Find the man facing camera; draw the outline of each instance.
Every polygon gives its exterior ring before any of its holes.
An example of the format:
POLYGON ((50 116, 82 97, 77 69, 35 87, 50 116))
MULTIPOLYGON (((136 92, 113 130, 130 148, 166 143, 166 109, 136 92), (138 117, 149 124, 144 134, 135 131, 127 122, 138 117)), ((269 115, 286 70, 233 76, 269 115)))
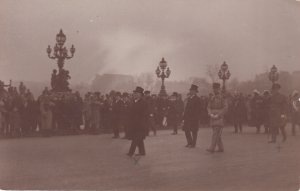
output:
POLYGON ((218 83, 213 83, 213 95, 210 99, 208 103, 208 113, 210 117, 210 125, 213 129, 213 133, 211 145, 209 149, 206 150, 211 153, 215 152, 216 145, 218 148, 217 152, 224 152, 224 149, 221 137, 224 124, 224 115, 227 111, 227 104, 220 91, 220 84, 218 83))
POLYGON ((188 99, 187 98, 187 103, 184 110, 183 119, 183 129, 185 132, 187 143, 186 147, 193 148, 196 146, 197 137, 199 125, 200 114, 201 108, 200 103, 200 99, 197 95, 198 91, 198 86, 192 84, 190 90, 189 95, 190 95, 188 99))
POLYGON ((136 88, 133 92, 133 96, 134 100, 132 105, 130 114, 129 119, 129 123, 128 138, 132 141, 131 144, 129 151, 127 155, 131 157, 135 152, 137 146, 139 150, 139 155, 143 156, 147 153, 145 153, 144 140, 147 134, 148 130, 147 126, 148 118, 148 112, 147 103, 143 98, 142 100, 144 89, 140 87, 136 87, 136 88))

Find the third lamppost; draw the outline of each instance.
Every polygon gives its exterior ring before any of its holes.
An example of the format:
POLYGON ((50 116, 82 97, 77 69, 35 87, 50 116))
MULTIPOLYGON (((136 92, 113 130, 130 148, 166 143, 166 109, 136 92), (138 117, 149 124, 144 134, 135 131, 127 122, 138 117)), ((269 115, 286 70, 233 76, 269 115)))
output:
POLYGON ((224 61, 218 73, 219 78, 223 81, 222 92, 225 93, 226 91, 225 83, 227 79, 228 80, 230 78, 231 74, 229 70, 228 71, 228 66, 225 61, 224 61))
POLYGON ((164 82, 166 77, 167 79, 170 76, 171 72, 171 71, 168 66, 167 68, 167 63, 163 57, 162 59, 159 63, 159 65, 156 70, 156 73, 157 77, 162 79, 162 83, 161 88, 159 95, 160 96, 165 96, 167 95, 165 86, 164 82))
POLYGON ((274 65, 273 66, 270 71, 269 74, 269 79, 272 83, 273 84, 277 81, 279 80, 279 75, 277 67, 274 65))

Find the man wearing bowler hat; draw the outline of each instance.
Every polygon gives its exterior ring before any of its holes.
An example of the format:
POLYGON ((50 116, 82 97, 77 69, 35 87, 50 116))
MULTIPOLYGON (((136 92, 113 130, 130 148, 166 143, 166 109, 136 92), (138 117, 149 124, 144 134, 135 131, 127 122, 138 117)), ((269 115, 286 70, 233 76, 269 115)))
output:
POLYGON ((210 148, 206 150, 211 153, 215 152, 216 145, 217 147, 218 145, 218 149, 216 152, 224 152, 224 149, 221 137, 222 131, 224 124, 224 116, 227 111, 227 105, 226 101, 222 95, 220 91, 220 83, 213 83, 213 95, 210 99, 208 103, 208 108, 207 108, 209 116, 210 116, 210 126, 212 127, 213 131, 212 140, 210 148))
POLYGON ((139 151, 139 155, 145 156, 143 155, 147 154, 145 153, 144 140, 146 136, 148 131, 147 127, 148 113, 147 102, 142 98, 143 96, 144 89, 140 87, 136 87, 136 88, 133 92, 133 96, 134 100, 131 109, 130 117, 129 122, 128 138, 132 141, 131 144, 129 151, 127 155, 130 156, 130 157, 134 155, 136 147, 138 147, 139 151))
POLYGON ((279 91, 281 87, 277 82, 272 85, 270 102, 269 111, 269 122, 271 134, 271 139, 268 143, 275 143, 276 141, 276 137, 278 133, 279 129, 280 129, 283 136, 283 141, 287 140, 286 139, 286 134, 284 128, 286 121, 287 105, 287 101, 286 97, 279 92, 279 91))
POLYGON ((183 129, 185 132, 187 143, 186 147, 193 148, 196 146, 197 136, 199 124, 200 114, 201 107, 200 106, 200 99, 197 95, 198 91, 198 86, 192 84, 189 93, 190 95, 187 101, 184 112, 183 117, 183 129))

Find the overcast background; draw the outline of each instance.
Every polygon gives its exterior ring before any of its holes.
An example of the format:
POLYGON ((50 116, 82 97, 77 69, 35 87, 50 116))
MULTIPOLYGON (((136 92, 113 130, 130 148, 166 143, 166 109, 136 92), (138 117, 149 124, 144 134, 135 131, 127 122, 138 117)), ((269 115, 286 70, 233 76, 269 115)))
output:
POLYGON ((170 80, 180 80, 192 76, 205 77, 205 66, 209 64, 221 64, 225 59, 229 65, 232 75, 242 80, 252 79, 257 73, 264 72, 274 64, 281 70, 293 71, 299 69, 300 47, 300 2, 294 0, 154 0, 51 0, 0 0, 0 79, 5 80, 49 81, 52 70, 57 67, 55 62, 47 57, 46 50, 48 44, 53 47, 55 43, 55 37, 61 28, 67 36, 66 46, 75 45, 76 51, 73 59, 66 61, 65 68, 71 71, 72 83, 90 82, 96 74, 110 73, 137 74, 144 72, 154 72, 161 57, 165 57, 172 71, 170 80))

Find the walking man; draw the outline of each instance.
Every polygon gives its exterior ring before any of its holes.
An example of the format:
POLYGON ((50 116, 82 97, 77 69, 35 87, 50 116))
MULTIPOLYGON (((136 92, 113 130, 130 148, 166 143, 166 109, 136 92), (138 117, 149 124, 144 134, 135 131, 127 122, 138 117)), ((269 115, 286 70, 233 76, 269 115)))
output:
POLYGON ((128 134, 128 138, 132 141, 131 144, 129 151, 127 155, 131 157, 132 156, 134 155, 137 146, 139 150, 139 155, 143 156, 147 153, 145 153, 144 140, 147 134, 148 130, 147 126, 148 118, 148 113, 147 102, 142 98, 143 96, 144 89, 140 87, 136 87, 136 90, 133 91, 133 95, 134 101, 132 105, 131 110, 129 122, 130 124, 128 134))
POLYGON ((183 116, 183 130, 185 131, 185 135, 187 140, 187 144, 186 147, 193 148, 196 146, 197 137, 199 125, 200 116, 201 108, 200 103, 200 99, 197 95, 198 91, 198 86, 192 84, 189 93, 190 95, 187 101, 183 116))
POLYGON ((277 134, 279 133, 279 129, 280 129, 283 137, 283 141, 287 140, 286 139, 286 133, 284 128, 286 123, 287 104, 287 100, 285 96, 280 93, 279 91, 281 87, 279 84, 275 83, 272 86, 272 91, 270 101, 270 108, 269 113, 270 121, 271 140, 270 139, 269 143, 275 143, 276 141, 277 134))
POLYGON ((214 94, 210 99, 208 105, 208 113, 210 117, 210 124, 213 130, 212 140, 210 148, 206 150, 211 153, 215 152, 215 150, 216 146, 218 146, 218 150, 216 152, 224 152, 224 148, 221 137, 224 124, 224 115, 227 111, 228 106, 227 105, 226 100, 225 100, 220 92, 220 84, 218 83, 213 83, 213 90, 214 94))

